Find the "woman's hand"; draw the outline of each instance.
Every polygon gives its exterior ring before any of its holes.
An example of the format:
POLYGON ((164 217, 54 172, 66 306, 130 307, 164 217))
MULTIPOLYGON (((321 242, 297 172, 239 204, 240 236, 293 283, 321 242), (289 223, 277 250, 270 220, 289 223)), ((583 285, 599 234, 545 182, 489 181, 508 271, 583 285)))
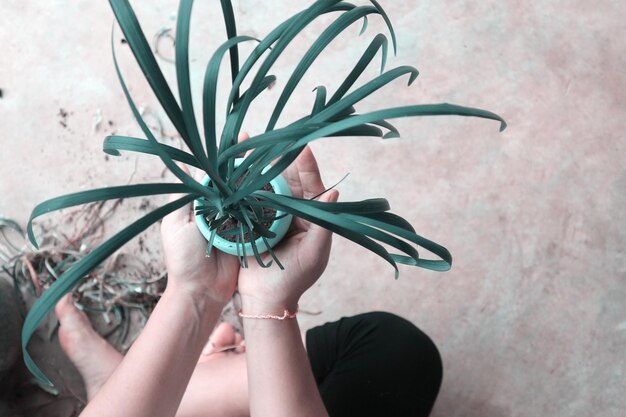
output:
MULTIPOLYGON (((285 269, 281 271, 275 263, 270 268, 261 268, 256 261, 250 260, 248 268, 241 268, 239 272, 239 291, 241 295, 244 313, 249 314, 282 314, 285 308, 293 312, 301 295, 316 282, 326 268, 330 252, 332 232, 302 219, 294 217, 288 234, 273 250, 285 269)), ((283 174, 288 182, 294 196, 300 198, 312 198, 325 190, 316 161, 311 149, 307 146, 290 167, 283 174)), ((336 202, 339 194, 337 190, 330 190, 318 199, 317 201, 336 202)), ((262 257, 266 264, 272 259, 268 252, 262 257)))
MULTIPOLYGON (((218 303, 222 306, 230 300, 236 288, 239 269, 239 262, 236 257, 224 253, 213 248, 210 258, 206 256, 207 242, 198 229, 194 219, 192 203, 164 217, 161 227, 161 233, 166 267, 168 272, 168 287, 189 292, 194 296, 209 297, 210 301, 218 303)), ((173 200, 180 196, 172 196, 173 200)))

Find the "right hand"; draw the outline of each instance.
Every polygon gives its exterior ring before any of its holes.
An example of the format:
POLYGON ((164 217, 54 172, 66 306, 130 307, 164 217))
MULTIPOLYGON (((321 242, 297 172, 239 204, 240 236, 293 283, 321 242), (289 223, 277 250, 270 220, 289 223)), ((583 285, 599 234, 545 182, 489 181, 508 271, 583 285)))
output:
MULTIPOLYGON (((248 267, 239 269, 238 288, 241 297, 244 314, 282 314, 285 308, 294 313, 301 295, 316 282, 325 269, 328 262, 332 239, 332 232, 322 227, 294 216, 289 231, 285 237, 273 250, 285 269, 281 270, 275 263, 269 268, 261 268, 254 258, 249 258, 248 267)), ((294 196, 298 198, 312 198, 325 190, 316 161, 311 149, 307 146, 295 161, 283 173, 294 196)), ((336 202, 340 193, 334 188, 317 199, 322 202, 336 202)), ((261 256, 266 265, 272 258, 268 252, 261 256)))

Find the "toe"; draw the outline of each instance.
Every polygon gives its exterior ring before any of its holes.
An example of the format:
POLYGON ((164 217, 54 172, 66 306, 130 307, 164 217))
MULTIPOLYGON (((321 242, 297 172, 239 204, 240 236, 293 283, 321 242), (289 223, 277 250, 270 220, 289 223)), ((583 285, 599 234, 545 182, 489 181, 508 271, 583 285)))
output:
POLYGON ((90 322, 85 313, 77 308, 74 303, 71 294, 67 294, 59 301, 55 307, 55 312, 60 323, 63 327, 74 329, 74 328, 79 329, 84 328, 91 329, 92 327, 90 322))
POLYGON ((236 334, 233 328, 229 323, 223 322, 215 329, 211 337, 211 341, 213 342, 217 349, 235 344, 236 334))
POLYGON ((60 320, 68 314, 74 307, 71 297, 71 294, 67 294, 61 298, 57 303, 55 307, 55 312, 57 316, 60 320))

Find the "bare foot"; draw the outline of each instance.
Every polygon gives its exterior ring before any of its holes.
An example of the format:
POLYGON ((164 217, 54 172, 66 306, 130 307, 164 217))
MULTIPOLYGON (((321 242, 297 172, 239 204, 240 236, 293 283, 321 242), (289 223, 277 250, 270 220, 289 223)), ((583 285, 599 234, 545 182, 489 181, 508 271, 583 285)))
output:
POLYGON ((123 356, 118 352, 105 340, 99 335, 93 329, 85 313, 76 308, 71 299, 71 295, 67 295, 57 303, 55 311, 60 323, 59 334, 60 344, 64 352, 79 371, 85 384, 89 402, 93 398, 100 388, 122 360, 123 356))
POLYGON ((216 326, 204 348, 198 362, 202 362, 207 359, 215 357, 216 354, 230 352, 241 353, 245 351, 245 343, 241 335, 235 331, 233 327, 229 323, 223 322, 216 326))

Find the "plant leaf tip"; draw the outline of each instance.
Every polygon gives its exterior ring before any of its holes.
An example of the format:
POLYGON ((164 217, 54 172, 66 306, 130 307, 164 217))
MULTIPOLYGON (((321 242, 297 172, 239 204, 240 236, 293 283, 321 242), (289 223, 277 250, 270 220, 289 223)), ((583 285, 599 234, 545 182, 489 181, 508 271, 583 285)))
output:
POLYGON ((384 135, 383 134, 383 139, 392 139, 399 138, 401 137, 399 133, 393 132, 389 132, 384 135))
POLYGON ((27 226, 27 231, 28 239, 32 245, 36 250, 39 250, 39 246, 36 238, 32 229, 32 219, 31 217, 27 226))
POLYGON ((507 121, 501 120, 500 129, 499 127, 499 132, 500 132, 504 131, 507 127, 508 126, 506 122, 507 121))
POLYGON ((361 29, 359 33, 359 36, 363 35, 366 31, 368 26, 368 20, 367 16, 364 16, 363 19, 363 24, 361 29))
MULTIPOLYGON (((41 370, 34 362, 31 357, 26 348, 26 344, 24 342, 22 345, 22 352, 25 364, 27 368, 36 379, 42 384, 50 388, 55 388, 55 386, 52 382, 41 370)), ((22 338, 24 338, 24 329, 22 332, 22 338)))
POLYGON ((103 152, 109 155, 114 156, 121 156, 121 152, 117 151, 119 150, 109 149, 103 149, 103 152))

